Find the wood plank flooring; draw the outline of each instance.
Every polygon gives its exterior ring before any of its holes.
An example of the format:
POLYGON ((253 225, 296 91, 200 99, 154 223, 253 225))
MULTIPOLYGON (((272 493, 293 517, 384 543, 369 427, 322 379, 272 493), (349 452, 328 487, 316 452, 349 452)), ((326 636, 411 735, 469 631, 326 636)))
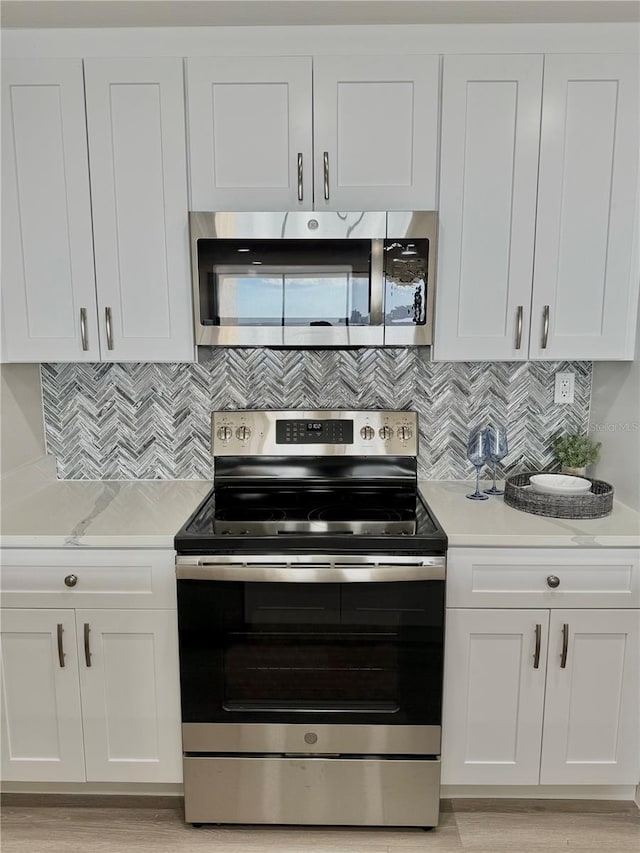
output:
POLYGON ((640 853, 640 812, 632 802, 565 800, 443 800, 439 827, 431 833, 416 829, 383 829, 308 827, 207 826, 197 829, 184 824, 181 798, 111 797, 9 794, 2 796, 1 853, 193 853, 381 853, 454 853, 572 853, 640 853))

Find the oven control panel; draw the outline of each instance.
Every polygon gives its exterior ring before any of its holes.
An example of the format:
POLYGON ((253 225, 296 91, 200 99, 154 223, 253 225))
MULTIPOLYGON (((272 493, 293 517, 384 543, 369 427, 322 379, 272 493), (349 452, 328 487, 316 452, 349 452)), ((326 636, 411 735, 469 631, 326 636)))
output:
POLYGON ((379 410, 373 411, 321 410, 311 411, 269 411, 241 410, 215 412, 212 416, 212 452, 214 456, 320 456, 325 455, 382 456, 416 456, 418 431, 417 412, 379 410))

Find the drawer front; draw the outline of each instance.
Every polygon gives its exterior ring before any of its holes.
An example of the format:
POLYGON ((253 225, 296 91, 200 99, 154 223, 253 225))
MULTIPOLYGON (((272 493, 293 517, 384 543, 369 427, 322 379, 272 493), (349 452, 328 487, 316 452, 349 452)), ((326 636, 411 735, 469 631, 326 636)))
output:
POLYGON ((439 760, 353 759, 298 757, 190 757, 184 757, 185 818, 189 822, 337 825, 432 826, 438 824, 440 764, 439 760))
POLYGON ((0 555, 0 586, 3 607, 108 608, 148 608, 159 609, 176 607, 175 553, 169 550, 69 549, 3 549, 0 555))
POLYGON ((448 551, 447 572, 447 607, 520 607, 632 608, 640 606, 640 551, 636 549, 583 549, 569 550, 547 549, 475 549, 455 548, 448 551))

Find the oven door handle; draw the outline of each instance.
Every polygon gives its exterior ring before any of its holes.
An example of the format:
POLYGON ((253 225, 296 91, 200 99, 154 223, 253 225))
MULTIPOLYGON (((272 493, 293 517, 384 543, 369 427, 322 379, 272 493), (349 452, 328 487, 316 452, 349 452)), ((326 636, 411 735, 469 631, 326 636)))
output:
POLYGON ((349 563, 270 564, 230 562, 217 561, 213 558, 201 557, 178 557, 176 561, 176 575, 178 580, 197 580, 255 582, 334 583, 356 583, 410 581, 445 580, 446 561, 444 557, 435 557, 413 562, 395 563, 391 560, 378 564, 349 563))

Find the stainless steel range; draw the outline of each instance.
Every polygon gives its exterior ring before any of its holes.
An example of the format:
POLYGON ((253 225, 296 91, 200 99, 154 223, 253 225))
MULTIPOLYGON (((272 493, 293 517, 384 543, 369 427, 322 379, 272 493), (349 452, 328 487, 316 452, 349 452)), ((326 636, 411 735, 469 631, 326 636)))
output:
POLYGON ((179 633, 186 821, 193 823, 242 823, 435 826, 438 821, 446 536, 417 491, 417 416, 414 412, 340 411, 254 411, 218 412, 213 415, 214 488, 176 537, 179 633))

